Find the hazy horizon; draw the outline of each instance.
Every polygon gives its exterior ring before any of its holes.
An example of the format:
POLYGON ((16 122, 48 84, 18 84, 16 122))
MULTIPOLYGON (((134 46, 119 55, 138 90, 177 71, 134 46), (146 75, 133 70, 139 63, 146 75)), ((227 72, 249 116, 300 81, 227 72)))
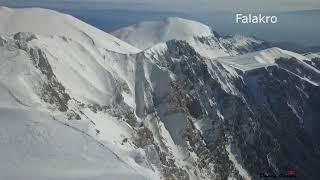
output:
MULTIPOLYGON (((273 8, 269 7, 270 3, 262 2, 259 4, 269 4, 263 8, 256 7, 256 2, 246 8, 239 5, 237 9, 229 9, 225 8, 228 4, 229 0, 224 3, 220 3, 216 7, 212 7, 212 12, 208 6, 206 11, 196 11, 185 12, 180 9, 169 8, 165 9, 161 8, 167 3, 163 3, 159 8, 150 9, 150 4, 154 2, 153 0, 145 0, 141 1, 137 0, 130 2, 123 0, 116 2, 113 0, 104 0, 95 1, 88 6, 88 1, 84 0, 75 4, 74 0, 64 1, 60 0, 56 1, 46 0, 42 1, 36 0, 24 1, 18 0, 8 1, 0 0, 0 5, 11 7, 39 7, 57 10, 74 16, 98 28, 107 32, 111 32, 117 29, 135 24, 142 21, 146 21, 159 20, 168 17, 174 16, 199 21, 212 27, 216 31, 224 35, 229 35, 240 34, 254 36, 266 40, 276 42, 291 42, 306 46, 320 46, 320 24, 313 21, 320 18, 320 10, 318 10, 320 2, 310 0, 309 4, 314 5, 310 8, 307 1, 301 8, 297 8, 297 4, 295 0, 291 1, 291 5, 286 8, 273 8), (279 19, 277 24, 235 24, 235 14, 239 12, 250 13, 263 13, 267 15, 276 15, 279 19), (107 6, 100 6, 107 3, 107 6), (136 5, 129 6, 133 3, 136 5)), ((200 8, 200 4, 209 3, 203 0, 199 4, 199 8, 196 4, 194 9, 200 8)), ((241 0, 241 2, 249 3, 252 0, 241 0)), ((173 4, 180 2, 179 0, 175 0, 173 4)), ((185 5, 192 2, 189 1, 183 4, 185 5)), ((289 1, 285 0, 281 4, 282 4, 289 1)))
POLYGON ((154 11, 156 6, 157 11, 165 11, 188 12, 210 12, 213 10, 255 10, 253 9, 272 11, 305 10, 320 9, 320 1, 316 0, 304 0, 302 3, 301 0, 284 0, 276 1, 262 0, 258 1, 254 0, 240 0, 236 1, 232 0, 199 0, 196 2, 193 0, 163 0, 159 1, 153 0, 0 0, 0 4, 6 4, 10 6, 46 6, 50 8, 79 9, 84 9, 82 8, 91 9, 117 9, 117 8, 129 10, 140 10, 145 11, 149 10, 154 11))

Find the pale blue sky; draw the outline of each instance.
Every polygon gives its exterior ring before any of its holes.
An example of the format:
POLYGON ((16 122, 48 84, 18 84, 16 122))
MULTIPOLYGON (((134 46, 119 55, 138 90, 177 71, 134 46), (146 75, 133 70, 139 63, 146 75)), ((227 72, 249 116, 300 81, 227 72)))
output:
POLYGON ((114 9, 116 8, 121 9, 154 10, 161 11, 180 11, 184 12, 197 11, 225 10, 240 9, 254 9, 258 10, 260 9, 269 11, 278 10, 284 11, 293 10, 301 10, 320 9, 320 0, 0 0, 0 5, 32 6, 45 6, 59 8, 80 8, 87 7, 85 8, 114 9))
POLYGON ((109 32, 122 27, 131 25, 142 21, 151 20, 158 20, 165 17, 174 16, 190 19, 202 22, 213 27, 213 29, 223 34, 239 34, 252 35, 266 40, 275 41, 287 41, 297 43, 301 45, 320 45, 320 25, 316 20, 320 19, 320 0, 0 0, 0 6, 17 7, 40 7, 58 10, 76 17, 105 31, 109 32), (235 24, 235 14, 239 12, 244 13, 261 13, 267 15, 278 15, 278 23, 274 25, 243 25, 235 24), (314 11, 298 11, 300 10, 316 10, 314 11), (284 11, 295 11, 290 13, 284 11))

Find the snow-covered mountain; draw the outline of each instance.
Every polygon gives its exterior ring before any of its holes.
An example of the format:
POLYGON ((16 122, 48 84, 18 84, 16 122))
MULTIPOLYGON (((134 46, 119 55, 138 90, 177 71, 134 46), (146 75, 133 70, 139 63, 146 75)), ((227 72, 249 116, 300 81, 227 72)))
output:
POLYGON ((218 57, 242 54, 253 51, 267 48, 268 44, 260 40, 249 37, 237 35, 230 37, 222 37, 220 36, 208 26, 198 22, 190 20, 175 17, 171 17, 160 21, 152 21, 142 22, 138 24, 120 29, 112 33, 112 34, 120 39, 141 49, 145 49, 162 42, 164 42, 175 39, 176 40, 185 40, 200 54, 205 57, 218 57))
MULTIPOLYGON (((15 9, 1 8, 0 13, 0 55, 0 124, 0 151, 2 162, 0 166, 0 179, 66 179, 146 179, 151 170, 140 169, 133 166, 134 159, 144 155, 138 150, 131 150, 121 144, 126 137, 130 138, 133 133, 125 121, 117 119, 116 112, 109 113, 103 112, 93 113, 92 109, 98 104, 104 107, 105 111, 121 97, 123 80, 104 58, 116 52, 135 53, 137 49, 106 33, 100 31, 70 16, 43 9, 15 9)), ((127 64, 131 63, 123 58, 122 63, 127 64)))
POLYGON ((276 64, 277 59, 283 58, 287 58, 288 59, 293 58, 297 59, 301 61, 311 61, 311 59, 302 55, 292 52, 280 49, 281 48, 269 48, 267 49, 255 52, 249 53, 243 55, 230 57, 224 57, 218 58, 219 61, 230 66, 235 68, 239 70, 246 71, 263 67, 266 67, 271 66, 276 64))
POLYGON ((99 48, 105 48, 112 51, 123 53, 135 53, 139 51, 138 49, 125 43, 114 37, 69 15, 64 14, 56 12, 51 10, 47 10, 39 8, 25 9, 10 9, 5 7, 1 7, 0 12, 0 32, 7 34, 13 34, 19 32, 32 32, 32 33, 50 36, 52 35, 65 37, 75 39, 83 43, 87 44, 91 44, 99 48))
POLYGON ((179 40, 192 40, 196 37, 206 37, 214 35, 211 28, 201 23, 193 21, 175 17, 165 18, 163 21, 154 21, 142 22, 138 24, 132 26, 126 27, 112 33, 119 38, 131 43, 140 48, 145 49, 159 43, 174 39, 179 40))
POLYGON ((316 58, 320 58, 320 52, 316 53, 309 53, 305 54, 305 56, 311 59, 316 58))
POLYGON ((318 69, 319 71, 320 69, 320 52, 316 53, 308 53, 304 55, 309 58, 311 61, 307 61, 305 62, 312 66, 318 69))
POLYGON ((258 49, 264 47, 263 42, 249 37, 237 36, 221 38, 208 27, 196 22, 175 18, 168 18, 164 24, 169 28, 163 32, 156 22, 142 23, 143 32, 136 28, 132 29, 129 34, 138 34, 129 44, 65 14, 43 9, 18 9, 0 8, 0 159, 0 179, 37 179, 41 180, 82 179, 102 180, 107 179, 198 179, 202 180, 223 179, 261 179, 261 173, 283 173, 295 169, 298 179, 316 179, 320 165, 319 136, 320 124, 318 120, 320 109, 320 72, 308 57, 278 48, 258 49), (132 46, 140 33, 145 33, 144 39, 151 43, 145 46, 144 41, 136 48, 132 46), (166 33, 158 36, 158 32, 166 33))

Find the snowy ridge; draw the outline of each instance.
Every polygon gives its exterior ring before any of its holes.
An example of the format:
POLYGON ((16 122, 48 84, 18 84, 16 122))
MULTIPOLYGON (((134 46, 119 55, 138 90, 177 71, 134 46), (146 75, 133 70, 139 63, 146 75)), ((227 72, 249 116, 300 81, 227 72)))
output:
POLYGON ((7 34, 14 34, 18 32, 31 32, 36 34, 45 35, 50 35, 63 36, 79 41, 83 43, 94 45, 98 47, 122 53, 134 53, 139 51, 137 48, 133 47, 122 41, 77 19, 69 15, 63 14, 55 11, 38 8, 14 9, 10 9, 3 6, 0 10, 0 33, 7 34))
POLYGON ((112 33, 114 35, 120 39, 141 49, 149 48, 159 43, 163 43, 170 40, 183 40, 187 42, 200 54, 205 57, 211 58, 227 56, 232 56, 263 49, 269 46, 262 41, 254 38, 238 35, 230 37, 221 37, 208 26, 202 23, 180 18, 172 17, 171 18, 167 18, 161 21, 150 21, 144 22, 131 26, 120 29, 112 33))
POLYGON ((112 33, 114 35, 120 39, 141 49, 146 49, 156 45, 160 43, 164 43, 170 40, 182 40, 186 41, 203 56, 208 57, 217 57, 226 56, 230 55, 226 49, 220 44, 218 38, 209 26, 203 24, 198 22, 180 18, 175 17, 171 17, 165 19, 161 21, 155 21, 143 22, 135 25, 120 29, 112 33))
POLYGON ((218 58, 218 62, 219 61, 230 66, 238 69, 244 71, 246 71, 258 68, 270 66, 276 64, 276 59, 277 59, 281 57, 285 58, 289 58, 293 57, 301 61, 305 60, 309 61, 310 59, 306 57, 299 54, 277 48, 270 48, 268 49, 256 52, 246 54, 239 56, 218 58))
POLYGON ((233 35, 235 36, 227 37, 221 40, 222 41, 230 41, 231 44, 233 44, 233 46, 238 47, 245 46, 251 43, 262 43, 262 41, 254 38, 252 37, 245 36, 241 35, 233 35))
POLYGON ((305 54, 305 56, 311 59, 316 58, 320 58, 320 52, 318 53, 309 53, 305 54))

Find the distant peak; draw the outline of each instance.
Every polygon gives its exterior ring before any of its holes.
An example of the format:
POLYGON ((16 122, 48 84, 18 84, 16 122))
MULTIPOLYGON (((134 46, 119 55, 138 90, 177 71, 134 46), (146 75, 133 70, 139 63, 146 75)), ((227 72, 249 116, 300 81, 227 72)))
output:
POLYGON ((164 19, 156 21, 145 21, 132 26, 126 27, 113 32, 113 35, 127 42, 136 46, 141 49, 147 48, 159 43, 164 42, 175 39, 178 40, 188 40, 193 39, 196 37, 204 37, 215 36, 215 35, 209 26, 196 21, 181 18, 177 17, 168 17, 164 19))
POLYGON ((0 6, 0 10, 11 10, 11 9, 5 6, 0 6))

